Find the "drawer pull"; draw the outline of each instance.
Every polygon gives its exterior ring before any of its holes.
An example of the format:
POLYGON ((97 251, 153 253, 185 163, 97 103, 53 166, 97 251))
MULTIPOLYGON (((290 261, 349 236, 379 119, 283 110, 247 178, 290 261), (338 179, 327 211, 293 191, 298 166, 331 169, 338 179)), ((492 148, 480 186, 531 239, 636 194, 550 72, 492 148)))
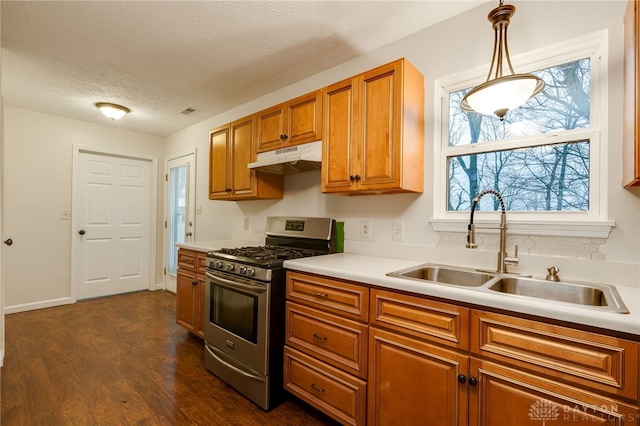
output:
POLYGON ((328 294, 321 293, 317 292, 314 292, 314 296, 318 297, 327 298, 328 298, 328 294))
POLYGON ((313 336, 313 338, 319 341, 323 342, 327 340, 327 338, 326 336, 322 336, 316 333, 314 333, 313 336))
POLYGON ((319 388, 314 382, 312 385, 311 383, 311 388, 315 391, 319 393, 324 393, 325 391, 325 389, 323 388, 319 388))

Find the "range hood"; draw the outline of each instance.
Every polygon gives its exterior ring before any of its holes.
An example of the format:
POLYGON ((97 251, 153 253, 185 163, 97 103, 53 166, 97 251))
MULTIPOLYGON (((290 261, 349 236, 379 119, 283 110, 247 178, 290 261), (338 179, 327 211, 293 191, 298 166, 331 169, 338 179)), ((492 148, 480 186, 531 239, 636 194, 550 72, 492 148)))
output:
POLYGON ((283 148, 257 154, 257 161, 249 164, 248 167, 252 169, 275 174, 290 174, 320 169, 322 153, 322 140, 309 143, 283 148))

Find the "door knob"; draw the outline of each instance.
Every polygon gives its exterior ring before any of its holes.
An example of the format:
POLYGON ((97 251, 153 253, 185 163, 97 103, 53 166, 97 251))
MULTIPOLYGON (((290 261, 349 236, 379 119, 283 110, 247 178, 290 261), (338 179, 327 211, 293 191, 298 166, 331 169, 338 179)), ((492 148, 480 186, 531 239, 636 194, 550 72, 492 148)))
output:
POLYGON ((8 239, 4 241, 4 244, 8 245, 6 246, 11 246, 13 243, 12 239, 8 239))
POLYGON ((188 237, 189 237, 193 235, 193 233, 191 232, 189 232, 184 235, 188 237))
POLYGON ((80 230, 79 233, 81 235, 85 235, 85 230, 80 230))

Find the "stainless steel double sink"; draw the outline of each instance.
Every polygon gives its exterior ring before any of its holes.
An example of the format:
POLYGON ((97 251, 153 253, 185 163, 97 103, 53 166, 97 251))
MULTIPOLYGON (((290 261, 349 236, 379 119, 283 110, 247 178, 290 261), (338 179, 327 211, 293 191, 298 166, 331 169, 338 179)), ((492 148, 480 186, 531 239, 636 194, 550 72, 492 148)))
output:
POLYGON ((492 292, 522 298, 538 299, 553 302, 560 302, 597 310, 624 314, 629 312, 615 287, 610 285, 604 284, 559 281, 559 282, 520 276, 515 274, 500 274, 436 264, 424 264, 413 267, 388 273, 387 276, 408 279, 428 283, 464 287, 479 291, 492 292))

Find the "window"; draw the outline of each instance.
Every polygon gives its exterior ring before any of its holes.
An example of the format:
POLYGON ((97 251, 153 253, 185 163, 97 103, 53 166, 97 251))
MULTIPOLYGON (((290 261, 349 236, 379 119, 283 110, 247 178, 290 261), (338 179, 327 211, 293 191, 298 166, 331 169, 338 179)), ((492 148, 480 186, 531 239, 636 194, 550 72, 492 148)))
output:
MULTIPOLYGON (((436 177, 434 221, 467 217, 474 197, 484 189, 495 189, 503 195, 510 220, 543 220, 600 221, 606 218, 606 206, 602 204, 606 187, 605 175, 601 173, 600 159, 605 157, 601 140, 602 111, 606 111, 606 81, 601 80, 601 70, 606 68, 606 58, 603 52, 606 38, 604 32, 530 55, 533 59, 527 64, 515 65, 517 72, 530 72, 537 75, 546 82, 545 90, 522 106, 507 113, 504 120, 462 110, 459 104, 464 95, 486 75, 481 69, 471 78, 454 77, 441 82, 441 127, 436 134, 436 158, 440 158, 436 177)), ((500 209, 497 200, 492 197, 484 197, 477 207, 477 211, 492 211, 500 209)))

